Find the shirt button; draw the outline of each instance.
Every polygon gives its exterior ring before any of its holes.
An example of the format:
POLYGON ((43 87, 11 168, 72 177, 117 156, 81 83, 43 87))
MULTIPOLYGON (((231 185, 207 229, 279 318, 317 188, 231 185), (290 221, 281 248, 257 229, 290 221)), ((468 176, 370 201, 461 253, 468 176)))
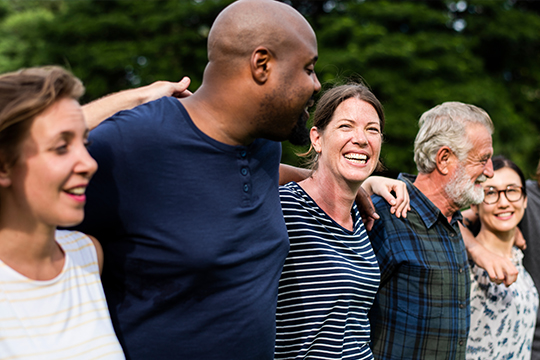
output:
POLYGON ((244 184, 243 189, 244 192, 248 192, 249 190, 249 185, 248 184, 244 184))
POLYGON ((464 341, 462 340, 461 341, 460 339, 459 344, 461 347, 464 343, 464 341))
POLYGON ((465 308, 465 305, 463 304, 459 304, 459 308, 461 309, 465 308))
POLYGON ((242 168, 241 170, 241 174, 245 176, 248 174, 248 169, 246 168, 242 168))
POLYGON ((248 153, 244 150, 243 149, 240 153, 240 156, 243 158, 245 158, 247 154, 248 153))
POLYGON ((464 269, 463 271, 463 268, 460 268, 459 271, 459 273, 463 273, 464 269))
POLYGON ((450 233, 450 237, 453 237, 451 238, 455 237, 455 234, 454 233, 450 233))

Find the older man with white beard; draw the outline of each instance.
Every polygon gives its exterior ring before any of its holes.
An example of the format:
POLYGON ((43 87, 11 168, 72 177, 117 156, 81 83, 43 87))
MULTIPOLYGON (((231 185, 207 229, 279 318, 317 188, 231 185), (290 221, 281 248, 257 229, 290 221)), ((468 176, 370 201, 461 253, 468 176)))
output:
POLYGON ((494 174, 491 161, 493 124, 488 114, 476 106, 455 102, 448 102, 437 106, 423 114, 419 122, 420 128, 415 141, 415 160, 419 173, 416 177, 400 173, 400 179, 406 182, 410 197, 411 210, 405 219, 391 216, 390 209, 384 199, 374 196, 374 204, 381 219, 377 221, 369 234, 381 271, 381 285, 370 315, 372 327, 371 337, 374 357, 379 360, 402 359, 465 359, 466 342, 469 330, 469 310, 470 276, 466 248, 461 235, 458 223, 462 219, 460 209, 483 200, 483 189, 481 183, 494 174))

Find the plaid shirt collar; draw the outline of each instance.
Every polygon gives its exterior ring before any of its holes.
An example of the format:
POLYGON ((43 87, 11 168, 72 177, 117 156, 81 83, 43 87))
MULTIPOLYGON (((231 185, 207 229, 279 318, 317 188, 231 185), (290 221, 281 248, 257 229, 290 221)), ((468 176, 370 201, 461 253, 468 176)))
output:
MULTIPOLYGON (((415 209, 419 214, 426 227, 429 229, 434 226, 437 221, 442 217, 446 220, 446 217, 442 214, 441 210, 437 207, 413 184, 417 176, 404 173, 400 173, 397 179, 405 182, 410 195, 411 207, 415 209)), ((460 211, 456 211, 453 215, 450 225, 454 226, 457 221, 462 222, 462 216, 460 211)))

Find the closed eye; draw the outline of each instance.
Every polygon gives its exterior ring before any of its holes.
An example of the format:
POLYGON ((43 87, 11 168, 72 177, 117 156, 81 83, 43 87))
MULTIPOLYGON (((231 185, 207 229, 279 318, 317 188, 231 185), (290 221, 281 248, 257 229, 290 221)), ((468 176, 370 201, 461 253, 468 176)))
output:
POLYGON ((58 154, 63 154, 67 153, 68 149, 68 144, 66 143, 64 143, 60 145, 55 147, 53 150, 58 154))

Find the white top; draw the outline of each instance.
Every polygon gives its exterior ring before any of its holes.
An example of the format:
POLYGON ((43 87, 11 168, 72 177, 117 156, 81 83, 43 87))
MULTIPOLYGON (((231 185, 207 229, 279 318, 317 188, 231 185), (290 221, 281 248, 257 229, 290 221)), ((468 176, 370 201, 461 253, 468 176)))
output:
POLYGON ((497 285, 490 280, 486 272, 474 264, 471 270, 471 326, 468 338, 466 360, 472 360, 524 359, 529 360, 531 356, 531 349, 539 300, 537 290, 531 277, 524 268, 522 264, 523 253, 517 248, 512 249, 512 259, 519 272, 516 282, 507 287, 503 284, 497 285))
POLYGON ((0 261, 0 356, 1 360, 22 359, 52 359, 56 360, 71 359, 83 360, 98 359, 125 359, 121 348, 113 329, 101 283, 96 251, 92 241, 82 233, 70 231, 56 231, 56 240, 65 253, 65 264, 60 274, 52 280, 38 281, 27 278, 0 261))

